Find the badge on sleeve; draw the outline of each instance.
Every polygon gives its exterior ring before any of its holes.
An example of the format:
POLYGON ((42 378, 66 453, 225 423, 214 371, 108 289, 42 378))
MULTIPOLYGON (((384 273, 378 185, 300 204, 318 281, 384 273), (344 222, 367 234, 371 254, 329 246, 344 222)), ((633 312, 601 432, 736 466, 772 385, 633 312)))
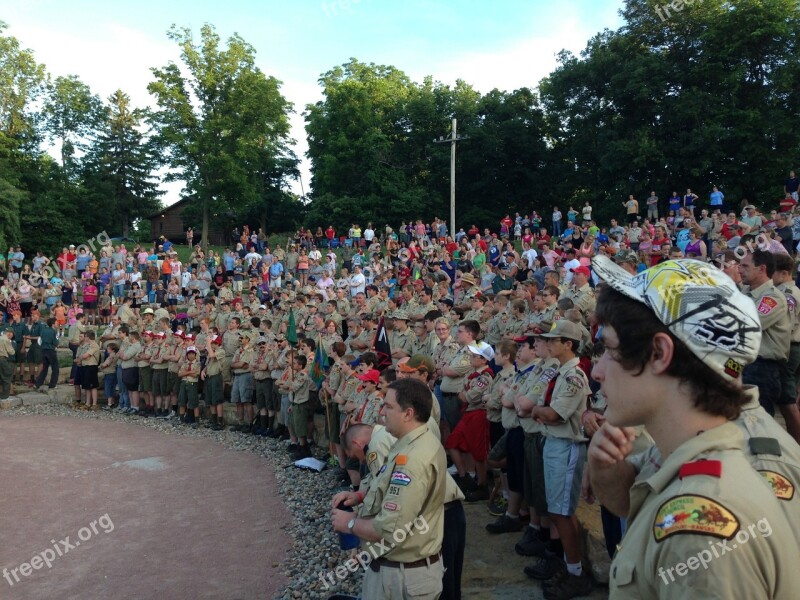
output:
POLYGON ((411 482, 411 478, 406 474, 398 471, 394 471, 391 476, 390 484, 405 486, 409 485, 411 482))
POLYGON ((375 452, 370 452, 367 456, 367 464, 371 464, 373 462, 377 459, 377 453, 375 452))
POLYGON ((782 475, 772 471, 765 470, 758 472, 764 477, 771 487, 773 492, 778 499, 790 501, 794 495, 794 486, 787 478, 782 475))
POLYGON ((757 309, 758 313, 764 315, 768 315, 772 310, 776 308, 778 304, 776 300, 768 296, 764 296, 761 300, 759 304, 757 309))
POLYGON ((739 523, 736 517, 727 509, 715 501, 703 496, 695 495, 681 495, 672 498, 663 503, 657 512, 653 527, 653 533, 656 542, 660 542, 674 534, 690 534, 707 535, 724 539, 730 539, 739 531, 739 523))

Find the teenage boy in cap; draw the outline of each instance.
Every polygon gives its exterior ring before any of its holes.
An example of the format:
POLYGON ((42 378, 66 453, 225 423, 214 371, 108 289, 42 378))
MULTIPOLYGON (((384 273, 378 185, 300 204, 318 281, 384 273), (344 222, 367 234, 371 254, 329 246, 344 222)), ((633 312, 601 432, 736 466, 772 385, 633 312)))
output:
POLYGON ((239 424, 235 429, 246 433, 250 433, 250 425, 253 420, 253 374, 249 368, 255 357, 252 338, 249 334, 242 332, 240 338, 241 345, 236 351, 231 361, 231 367, 233 376, 231 394, 231 401, 236 407, 237 419, 239 424), (247 420, 245 420, 245 408, 246 410, 247 420))
POLYGON ((167 340, 168 350, 164 354, 168 364, 167 375, 167 379, 168 401, 171 408, 167 418, 172 418, 177 417, 178 411, 178 396, 180 385, 180 379, 178 375, 180 367, 180 363, 183 358, 183 348, 184 336, 182 330, 178 330, 168 335, 167 340))
POLYGON ((415 337, 413 332, 408 327, 409 318, 408 314, 405 310, 397 309, 392 315, 392 329, 388 334, 393 363, 396 365, 398 360, 410 356, 413 351, 415 337))
POLYGON ((143 396, 143 402, 144 406, 141 409, 141 414, 146 417, 153 412, 153 374, 151 360, 156 348, 153 342, 154 338, 153 332, 149 330, 145 330, 142 335, 142 349, 137 358, 137 364, 139 372, 140 384, 140 392, 143 396))
POLYGON ((571 299, 575 307, 581 311, 585 323, 588 314, 593 311, 596 303, 593 290, 589 285, 589 280, 591 276, 589 268, 585 266, 580 266, 570 270, 573 274, 572 283, 565 297, 571 299))
POLYGON ((799 554, 798 540, 784 514, 784 500, 776 498, 769 473, 754 473, 745 454, 756 438, 746 445, 740 428, 729 420, 736 419, 750 398, 740 382, 744 365, 756 359, 761 339, 759 316, 754 303, 740 292, 730 278, 703 263, 691 260, 665 261, 634 278, 603 257, 594 258, 595 273, 608 284, 600 295, 596 313, 603 328, 601 338, 606 349, 591 373, 600 384, 607 401, 606 421, 592 437, 589 465, 593 491, 605 507, 628 518, 628 529, 611 566, 610 595, 619 598, 663 598, 718 597, 722 598, 793 597, 800 584, 800 573, 786 560, 799 554), (635 425, 644 425, 655 442, 658 462, 640 462, 630 459, 635 425))
POLYGON ((472 371, 467 377, 463 391, 458 394, 459 400, 466 405, 464 414, 446 441, 445 447, 449 452, 458 473, 457 482, 461 483, 471 479, 466 470, 467 464, 474 466, 477 477, 476 485, 469 481, 466 486, 462 484, 467 503, 486 500, 489 496, 487 485, 487 457, 489 449, 489 423, 486 418, 486 408, 487 394, 491 387, 494 374, 489 364, 495 355, 491 347, 483 341, 468 346, 472 371))
POLYGON ((383 400, 377 390, 379 384, 380 372, 375 369, 371 369, 358 376, 358 380, 362 382, 363 389, 359 391, 357 403, 354 407, 354 415, 353 422, 357 422, 372 425, 377 424, 378 420, 378 414, 383 400))
MULTIPOLYGON (((582 570, 578 525, 575 513, 580 495, 582 474, 586 459, 586 441, 581 429, 580 417, 585 409, 590 390, 587 376, 580 368, 577 353, 581 338, 580 328, 570 320, 558 320, 550 331, 540 334, 546 340, 549 353, 560 365, 555 377, 550 381, 544 395, 544 405, 532 407, 531 416, 544 424, 545 444, 542 452, 547 510, 563 544, 566 573, 544 588, 546 598, 568 598, 588 594, 593 586, 590 575, 582 570)), ((546 552, 532 567, 526 568, 525 573, 534 578, 545 581, 554 578, 562 569, 562 557, 546 552)))

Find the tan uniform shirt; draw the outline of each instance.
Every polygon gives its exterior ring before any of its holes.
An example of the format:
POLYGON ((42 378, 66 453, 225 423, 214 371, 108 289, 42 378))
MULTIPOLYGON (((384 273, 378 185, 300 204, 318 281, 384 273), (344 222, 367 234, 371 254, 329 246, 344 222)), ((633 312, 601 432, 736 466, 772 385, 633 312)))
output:
POLYGON ((777 286, 777 289, 783 292, 786 298, 788 311, 791 323, 791 342, 796 343, 800 342, 800 309, 800 289, 792 282, 786 282, 777 286))
POLYGON ((587 407, 586 400, 591 393, 587 376, 578 365, 580 359, 576 357, 561 365, 557 372, 557 378, 552 394, 550 406, 562 419, 561 423, 554 424, 546 423, 544 432, 546 436, 581 441, 585 439, 581 429, 580 417, 587 407))
POLYGON ((362 508, 361 516, 371 518, 374 529, 383 539, 390 550, 383 555, 387 558, 399 562, 412 562, 440 553, 442 545, 446 480, 446 459, 442 444, 431 433, 425 423, 421 425, 398 440, 391 449, 384 465, 370 487, 372 499, 369 505, 365 504, 362 508), (399 529, 415 523, 426 525, 414 529, 415 535, 407 537, 399 544, 393 535, 399 529))
POLYGON ((651 599, 724 598, 794 598, 800 586, 800 573, 792 561, 800 554, 797 541, 776 499, 763 478, 753 471, 743 453, 744 439, 735 423, 727 423, 697 435, 677 448, 657 471, 648 477, 639 476, 631 489, 627 532, 614 558, 610 572, 610 597, 651 599), (706 465, 719 467, 719 474, 680 475, 681 468, 688 463, 703 470, 706 465))
POLYGON ((236 374, 244 374, 250 372, 249 365, 254 361, 255 355, 255 351, 250 347, 245 348, 244 347, 237 349, 230 363, 245 363, 246 367, 234 368, 233 371, 236 374))
MULTIPOLYGON (((390 331, 388 337, 391 351, 403 350, 411 357, 414 341, 416 337, 410 329, 407 329, 402 332, 394 330, 390 331)), ((396 365, 399 359, 393 358, 393 363, 396 365)))
POLYGON ((0 334, 0 358, 4 358, 13 357, 15 354, 14 348, 12 343, 9 339, 5 334, 0 334))
POLYGON ((81 366, 90 366, 99 365, 101 356, 101 350, 99 345, 93 340, 89 340, 83 347, 83 353, 80 355, 90 354, 90 356, 81 360, 81 366))
MULTIPOLYGON (((549 358, 540 360, 522 388, 522 392, 526 397, 532 401, 535 406, 543 406, 545 399, 545 393, 550 382, 557 375, 560 365, 556 359, 549 358)), ((520 417, 520 423, 526 433, 545 433, 546 429, 545 425, 535 420, 530 416, 520 417)))
POLYGON ((224 349, 220 346, 212 346, 213 351, 208 353, 205 368, 207 377, 219 375, 222 373, 223 366, 223 362, 225 358, 225 354, 224 349))
POLYGON ((487 394, 486 399, 487 420, 496 423, 501 423, 501 414, 502 410, 501 399, 501 389, 510 386, 515 375, 515 371, 513 366, 504 368, 496 374, 492 382, 492 386, 487 394))
POLYGON ((788 359, 792 325, 789 313, 785 294, 778 290, 770 279, 755 289, 750 290, 746 293, 754 300, 762 327, 762 338, 759 353, 760 358, 782 361, 788 359))
POLYGON ((464 389, 466 376, 472 369, 470 362, 470 358, 471 354, 467 346, 462 346, 455 354, 446 366, 460 374, 454 377, 444 376, 441 383, 440 388, 443 393, 458 394, 464 389))

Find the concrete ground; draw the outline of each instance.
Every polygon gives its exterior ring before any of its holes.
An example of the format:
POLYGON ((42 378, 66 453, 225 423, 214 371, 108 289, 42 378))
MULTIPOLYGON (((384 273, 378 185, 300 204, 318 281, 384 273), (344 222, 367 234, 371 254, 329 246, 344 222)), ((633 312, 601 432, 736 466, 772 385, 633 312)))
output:
POLYGON ((0 417, 0 570, 0 598, 7 600, 71 598, 90 599, 214 598, 231 600, 274 597, 285 581, 277 569, 291 543, 280 527, 289 520, 269 464, 254 454, 233 452, 207 440, 163 433, 131 424, 46 416, 0 417))

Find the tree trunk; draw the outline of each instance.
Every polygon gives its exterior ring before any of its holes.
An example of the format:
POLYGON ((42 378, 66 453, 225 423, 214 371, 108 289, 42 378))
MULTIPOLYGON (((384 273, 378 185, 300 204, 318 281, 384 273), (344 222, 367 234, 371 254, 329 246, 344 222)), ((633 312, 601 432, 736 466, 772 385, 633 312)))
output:
POLYGON ((209 212, 208 199, 203 197, 202 222, 202 230, 201 234, 202 238, 202 244, 201 246, 204 253, 207 253, 208 249, 209 221, 209 212))
POLYGON ((129 219, 126 214, 126 216, 123 216, 122 223, 122 236, 126 239, 129 235, 130 230, 129 219))

